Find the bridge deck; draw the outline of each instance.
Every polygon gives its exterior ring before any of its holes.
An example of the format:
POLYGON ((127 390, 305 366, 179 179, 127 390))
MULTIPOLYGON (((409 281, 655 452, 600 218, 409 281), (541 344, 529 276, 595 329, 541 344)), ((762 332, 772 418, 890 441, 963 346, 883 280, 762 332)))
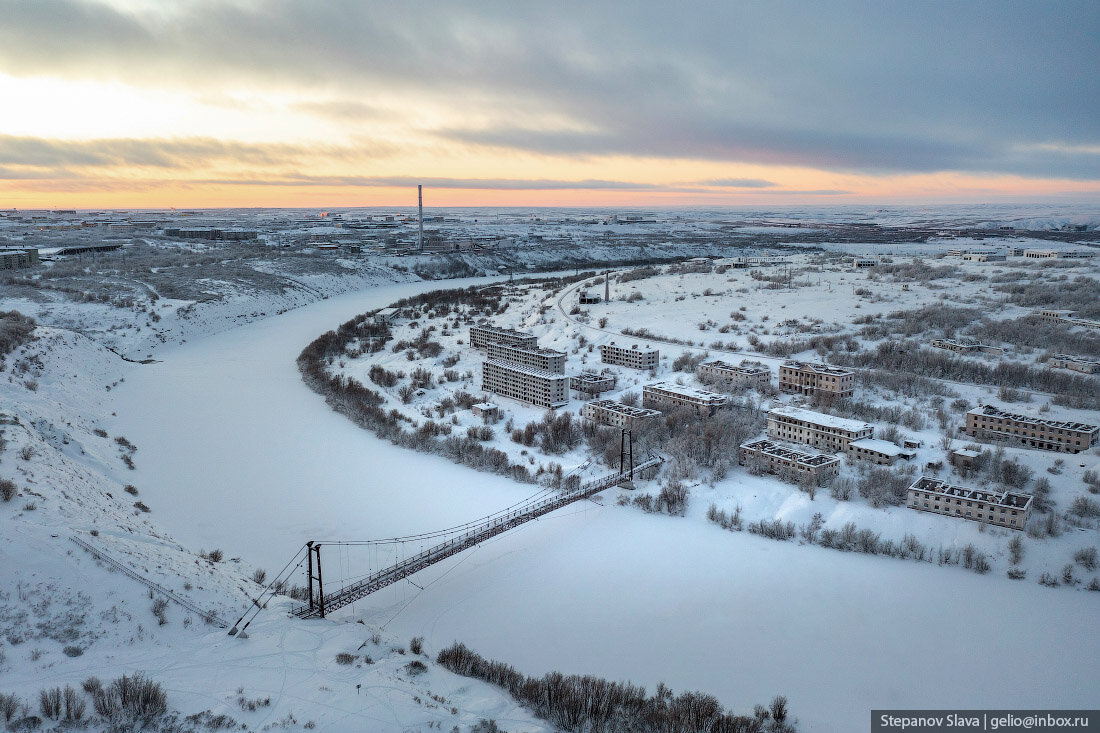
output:
MULTIPOLYGON (((300 618, 316 618, 328 613, 336 610, 488 539, 574 502, 588 498, 627 479, 628 473, 615 473, 585 484, 573 491, 548 498, 499 516, 391 566, 373 573, 363 580, 326 595, 313 607, 306 605, 295 608, 291 613, 300 618)), ((659 457, 653 457, 635 467, 633 471, 640 471, 657 466, 664 460, 659 457)))

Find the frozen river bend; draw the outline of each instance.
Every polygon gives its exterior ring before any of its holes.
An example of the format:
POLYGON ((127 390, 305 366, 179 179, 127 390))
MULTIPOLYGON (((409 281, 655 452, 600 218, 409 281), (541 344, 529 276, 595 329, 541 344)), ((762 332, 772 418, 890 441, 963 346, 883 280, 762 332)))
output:
MULTIPOLYGON (((341 618, 362 618, 405 637, 424 634, 430 652, 457 640, 533 675, 552 670, 585 673, 713 693, 732 710, 785 693, 804 730, 843 733, 867 729, 870 708, 1093 707, 1100 665, 1096 594, 1049 589, 953 568, 848 554, 732 533, 692 520, 656 516, 607 504, 577 504, 414 576, 418 587, 404 583, 355 604, 341 618)), ((534 488, 389 445, 331 411, 300 379, 294 360, 305 344, 353 315, 438 284, 387 286, 332 299, 160 352, 158 364, 134 367, 112 395, 112 432, 137 444, 137 471, 127 473, 164 527, 189 546, 220 549, 274 572, 308 539, 370 539, 433 530, 473 519, 528 497, 534 488)), ((344 561, 334 548, 328 562, 344 561)))

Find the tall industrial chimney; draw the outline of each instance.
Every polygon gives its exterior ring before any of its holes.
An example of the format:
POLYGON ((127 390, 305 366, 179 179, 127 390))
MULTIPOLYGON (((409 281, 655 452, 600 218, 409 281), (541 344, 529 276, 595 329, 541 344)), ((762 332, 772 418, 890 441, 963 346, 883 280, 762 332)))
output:
POLYGON ((610 271, 605 271, 605 290, 604 299, 605 303, 610 302, 609 291, 609 277, 610 271))
POLYGON ((418 220, 419 224, 418 243, 418 250, 422 251, 423 247, 423 208, 422 185, 418 185, 418 207, 419 213, 418 220))

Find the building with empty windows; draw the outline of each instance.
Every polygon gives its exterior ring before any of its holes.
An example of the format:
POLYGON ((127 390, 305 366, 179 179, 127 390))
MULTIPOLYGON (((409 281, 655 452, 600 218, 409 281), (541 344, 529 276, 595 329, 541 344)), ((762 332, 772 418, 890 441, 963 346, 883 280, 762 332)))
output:
POLYGON ((634 428, 639 422, 662 416, 658 410, 630 406, 614 400, 605 399, 587 402, 582 409, 582 417, 595 423, 629 430, 634 428))
POLYGON ((1069 250, 1041 249, 1024 250, 1024 257, 1034 259, 1088 259, 1095 256, 1095 252, 1088 250, 1069 250))
POLYGON ((766 366, 759 362, 744 360, 738 365, 715 359, 699 364, 696 369, 696 375, 701 381, 720 382, 731 384, 743 384, 753 386, 770 382, 771 372, 766 366))
POLYGON ((1036 449, 1075 453, 1086 450, 1100 442, 1100 426, 1089 424, 1042 419, 1020 414, 1008 413, 992 405, 985 405, 967 411, 965 432, 975 438, 1036 449))
POLYGON ((36 248, 10 248, 4 247, 0 249, 0 269, 16 269, 30 267, 39 263, 39 250, 36 248))
POLYGON ((648 347, 640 347, 636 344, 626 347, 611 343, 600 346, 601 359, 603 363, 624 366, 630 368, 642 370, 656 369, 659 361, 659 350, 648 347))
POLYGON ((848 452, 850 442, 871 438, 873 433, 872 426, 863 422, 834 416, 801 408, 783 406, 770 409, 767 420, 767 433, 769 437, 810 445, 828 452, 848 452))
POLYGON ((506 397, 544 408, 557 408, 568 404, 569 379, 566 375, 547 371, 501 360, 490 359, 483 363, 482 389, 506 397))
POLYGON ((979 262, 1002 262, 1007 260, 1007 256, 1003 254, 980 252, 982 253, 972 252, 961 255, 964 261, 979 262))
POLYGON ((537 338, 533 335, 510 329, 503 329, 485 325, 476 325, 470 327, 470 342, 472 347, 478 349, 485 349, 489 343, 500 343, 527 349, 537 349, 537 338))
POLYGON ((853 259, 853 269, 859 270, 860 269, 871 268, 875 267, 879 264, 879 260, 876 258, 862 257, 857 257, 853 259))
POLYGON ((570 376, 570 388, 585 396, 598 395, 615 388, 617 377, 613 374, 586 372, 570 376))
POLYGON ((986 523, 1011 529, 1023 530, 1032 509, 1033 499, 1031 495, 1007 491, 992 491, 959 487, 931 477, 922 477, 907 489, 906 506, 914 510, 931 512, 968 520, 986 523))
POLYGON ((1003 348, 990 345, 986 345, 976 341, 960 339, 934 339, 931 343, 931 347, 952 351, 956 353, 968 354, 975 353, 984 353, 994 355, 1004 355, 1004 349, 1003 348))
POLYGON ((673 409, 681 407, 689 407, 705 417, 713 416, 717 410, 726 404, 728 400, 726 395, 681 385, 671 382, 658 382, 643 386, 642 398, 643 406, 656 409, 673 409))
POLYGON ((821 395, 827 397, 851 397, 854 392, 854 371, 832 366, 822 363, 808 363, 791 360, 781 364, 779 372, 779 387, 780 391, 809 395, 821 395))
POLYGON ((1057 354, 1050 357, 1046 362, 1048 367, 1055 368, 1062 368, 1086 374, 1092 374, 1100 372, 1100 361, 1062 354, 1057 354))
POLYGON ((738 449, 738 463, 743 466, 759 466, 765 473, 777 474, 786 479, 798 483, 808 480, 816 484, 822 484, 836 477, 839 472, 840 460, 833 456, 812 453, 784 446, 763 438, 744 443, 738 449))
POLYGON ((1093 330, 1100 330, 1100 321, 1080 318, 1075 317, 1075 312, 1071 310, 1053 309, 1043 309, 1039 311, 1039 316, 1044 320, 1064 323, 1071 326, 1081 327, 1093 330))
POLYGON ((555 373, 565 373, 566 353, 547 349, 529 348, 514 346, 505 343, 489 342, 486 346, 487 355, 489 359, 504 360, 555 373))

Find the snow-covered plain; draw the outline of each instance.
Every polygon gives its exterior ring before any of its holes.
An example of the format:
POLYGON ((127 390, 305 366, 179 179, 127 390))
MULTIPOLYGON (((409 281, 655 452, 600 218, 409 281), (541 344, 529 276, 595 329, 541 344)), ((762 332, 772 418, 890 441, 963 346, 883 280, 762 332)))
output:
MULTIPOLYGON (((863 730, 871 707, 1083 707, 1093 702, 1091 681, 1100 676, 1100 640, 1089 631, 1096 612, 1094 594, 1058 591, 959 570, 778 543, 688 520, 652 516, 613 506, 582 504, 487 543, 414 578, 426 591, 403 583, 360 602, 339 616, 384 625, 401 636, 423 634, 434 651, 456 639, 533 675, 556 669, 710 691, 734 709, 784 693, 807 731, 863 730)), ((385 304, 415 288, 404 286, 337 298, 160 353, 163 363, 134 369, 112 395, 113 431, 140 437, 137 476, 168 529, 194 545, 219 546, 267 568, 276 568, 306 539, 367 539, 451 526, 522 499, 532 488, 392 448, 337 416, 302 386, 292 361, 303 344, 353 314, 385 304)))

